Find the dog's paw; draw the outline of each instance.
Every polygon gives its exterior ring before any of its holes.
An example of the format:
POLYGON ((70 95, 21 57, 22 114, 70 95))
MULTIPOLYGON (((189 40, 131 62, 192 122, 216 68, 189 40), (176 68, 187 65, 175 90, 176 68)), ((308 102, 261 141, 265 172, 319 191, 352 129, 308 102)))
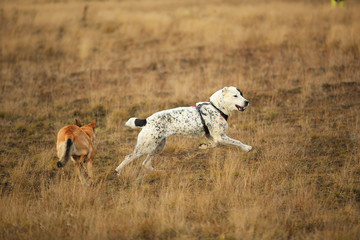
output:
POLYGON ((199 144, 198 148, 201 149, 211 149, 217 146, 215 145, 217 144, 215 144, 211 142, 209 143, 203 143, 199 144))
POLYGON ((114 173, 118 178, 120 175, 120 173, 120 172, 122 172, 117 169, 115 169, 114 173))
POLYGON ((249 152, 253 150, 253 147, 248 145, 244 146, 243 150, 244 148, 244 151, 249 152))
POLYGON ((199 144, 198 148, 201 149, 208 149, 209 148, 208 144, 202 143, 200 144, 199 144))

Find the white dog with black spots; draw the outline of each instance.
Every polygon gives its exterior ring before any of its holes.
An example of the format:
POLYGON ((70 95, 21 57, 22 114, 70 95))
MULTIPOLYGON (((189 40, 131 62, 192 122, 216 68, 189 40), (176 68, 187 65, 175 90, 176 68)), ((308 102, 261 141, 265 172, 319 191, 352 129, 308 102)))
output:
POLYGON ((210 98, 210 102, 201 102, 196 104, 196 107, 181 107, 158 112, 145 119, 131 118, 127 121, 125 125, 134 128, 140 127, 142 129, 138 135, 137 143, 134 151, 126 157, 116 169, 116 171, 119 176, 123 168, 134 160, 146 155, 146 159, 143 162, 143 166, 150 170, 154 170, 151 163, 154 157, 162 152, 165 146, 167 137, 173 135, 180 135, 190 137, 201 137, 206 136, 210 143, 201 145, 200 148, 205 149, 215 147, 220 144, 225 145, 231 145, 236 146, 247 152, 251 151, 252 147, 227 136, 228 126, 227 119, 233 111, 239 111, 243 112, 250 103, 243 96, 242 92, 235 87, 225 87, 213 94, 210 98))

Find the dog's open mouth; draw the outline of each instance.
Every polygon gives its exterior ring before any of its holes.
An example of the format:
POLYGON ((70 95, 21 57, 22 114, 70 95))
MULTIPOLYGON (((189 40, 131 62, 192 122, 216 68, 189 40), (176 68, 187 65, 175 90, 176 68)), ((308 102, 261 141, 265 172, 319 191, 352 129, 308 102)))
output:
POLYGON ((245 111, 245 108, 247 107, 242 107, 238 105, 235 105, 239 112, 240 110, 241 112, 245 111))

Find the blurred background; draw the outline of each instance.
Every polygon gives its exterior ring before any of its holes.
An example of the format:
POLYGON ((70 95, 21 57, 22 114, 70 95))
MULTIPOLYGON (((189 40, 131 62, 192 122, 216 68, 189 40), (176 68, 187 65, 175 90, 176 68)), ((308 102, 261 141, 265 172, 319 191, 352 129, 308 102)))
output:
POLYGON ((178 1, 153 0, 117 1, 3 0, 0 6, 1 71, 0 80, 0 238, 75 239, 83 238, 102 239, 355 239, 360 237, 359 220, 360 187, 359 134, 360 99, 359 88, 360 5, 359 1, 310 0, 244 1, 240 0, 178 1), (254 151, 247 153, 233 147, 224 146, 210 150, 198 150, 197 145, 206 140, 171 137, 163 153, 154 162, 154 168, 166 170, 161 173, 150 173, 141 168, 140 160, 128 166, 120 180, 114 174, 114 169, 134 148, 138 131, 123 127, 129 117, 145 118, 158 111, 174 107, 191 106, 200 101, 208 101, 211 94, 225 86, 237 86, 251 103, 244 113, 235 113, 229 120, 229 136, 254 147, 254 151), (94 168, 96 185, 90 188, 83 187, 75 178, 73 166, 67 165, 65 177, 56 168, 56 131, 78 119, 86 124, 97 116, 98 120, 94 168))

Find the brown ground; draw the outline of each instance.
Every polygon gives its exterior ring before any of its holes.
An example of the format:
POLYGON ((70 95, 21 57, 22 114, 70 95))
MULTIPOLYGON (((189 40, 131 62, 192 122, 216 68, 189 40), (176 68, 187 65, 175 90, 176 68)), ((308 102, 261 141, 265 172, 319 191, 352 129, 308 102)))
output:
POLYGON ((359 150, 360 122, 360 4, 347 0, 345 8, 332 8, 329 1, 249 1, 127 1, 20 1, 2 1, 0 16, 1 55, 0 106, 0 239, 360 239, 360 155, 359 150), (229 136, 253 146, 255 151, 245 153, 234 147, 221 147, 211 150, 198 150, 197 145, 205 140, 171 136, 162 155, 155 160, 154 168, 166 170, 161 173, 151 173, 141 168, 140 159, 126 168, 120 180, 114 176, 114 169, 134 147, 138 131, 123 127, 129 117, 146 117, 157 111, 178 106, 191 106, 200 101, 207 101, 211 94, 223 86, 238 86, 250 102, 250 107, 243 113, 235 113, 229 120, 229 136), (55 139, 57 131, 77 118, 86 124, 96 116, 98 121, 95 163, 95 187, 84 187, 76 180, 73 165, 67 164, 65 178, 56 167, 55 139))

